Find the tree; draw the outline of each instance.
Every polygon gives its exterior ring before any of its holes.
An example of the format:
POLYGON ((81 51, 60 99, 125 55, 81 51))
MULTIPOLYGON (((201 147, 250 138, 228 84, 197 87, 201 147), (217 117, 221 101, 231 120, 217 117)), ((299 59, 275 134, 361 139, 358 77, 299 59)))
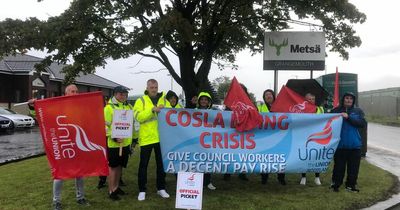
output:
POLYGON ((107 58, 117 59, 124 58, 137 54, 155 59, 165 66, 178 84, 182 86, 188 99, 192 98, 200 90, 209 85, 208 76, 213 61, 233 63, 237 52, 247 48, 254 53, 262 52, 263 46, 263 33, 267 30, 277 31, 287 29, 291 21, 299 19, 311 18, 320 21, 332 51, 338 51, 346 60, 348 57, 347 48, 359 46, 361 41, 352 28, 352 24, 365 22, 366 16, 346 0, 327 0, 323 1, 315 0, 305 0, 299 1, 285 0, 170 0, 74 0, 66 11, 59 16, 51 17, 45 21, 41 21, 35 18, 30 18, 24 21, 8 19, 0 22, 0 55, 21 52, 31 49, 46 50, 49 55, 37 69, 42 69, 52 62, 66 63, 69 59, 73 59, 73 64, 68 66, 63 70, 71 79, 80 72, 93 73, 96 66, 104 66, 107 58), (179 60, 179 69, 174 69, 169 60, 168 53, 177 56, 179 60))

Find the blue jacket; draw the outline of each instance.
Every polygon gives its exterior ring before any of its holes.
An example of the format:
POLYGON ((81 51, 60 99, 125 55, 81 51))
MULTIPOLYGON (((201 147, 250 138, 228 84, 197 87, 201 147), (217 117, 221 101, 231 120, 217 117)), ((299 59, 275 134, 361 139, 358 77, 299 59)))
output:
MULTIPOLYGON (((362 145, 362 141, 358 129, 359 128, 365 127, 367 123, 364 117, 364 112, 359 108, 354 107, 354 103, 353 103, 352 107, 346 109, 343 105, 340 106, 332 110, 331 113, 341 113, 345 112, 349 115, 348 119, 343 118, 343 122, 341 132, 341 139, 338 146, 338 149, 360 149, 362 145)), ((355 103, 355 98, 353 94, 353 97, 355 103)), ((343 103, 343 98, 342 100, 342 105, 343 103)))

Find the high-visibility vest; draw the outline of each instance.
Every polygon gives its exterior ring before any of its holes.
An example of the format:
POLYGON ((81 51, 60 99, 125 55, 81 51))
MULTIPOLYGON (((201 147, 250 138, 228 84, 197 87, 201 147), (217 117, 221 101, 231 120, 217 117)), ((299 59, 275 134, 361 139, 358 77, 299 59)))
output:
MULTIPOLYGON (((115 97, 112 97, 107 104, 104 109, 104 114, 106 126, 107 146, 110 148, 115 148, 119 147, 120 143, 113 141, 111 137, 112 131, 111 127, 112 123, 114 110, 132 110, 132 106, 128 103, 122 103, 115 99, 115 97)), ((137 138, 137 133, 133 127, 133 133, 131 138, 124 138, 122 143, 121 145, 124 147, 129 145, 132 144, 132 138, 136 138, 137 138)), ((134 124, 134 122, 131 123, 134 124)))
MULTIPOLYGON (((152 101, 148 95, 145 95, 136 100, 134 107, 133 106, 135 120, 140 123, 139 134, 139 145, 144 146, 160 142, 159 141, 159 138, 157 113, 156 113, 151 110, 155 107, 152 102, 152 101)), ((166 107, 170 106, 169 103, 165 98, 165 94, 163 92, 157 103, 157 106, 162 105, 166 107)))
POLYGON ((171 107, 173 106, 169 104, 171 103, 166 103, 168 104, 164 107, 167 108, 177 108, 175 109, 183 108, 178 102, 175 107, 171 107))
POLYGON ((262 104, 257 106, 259 112, 261 113, 270 112, 267 105, 266 104, 262 104))
POLYGON ((317 114, 323 114, 324 112, 324 108, 321 106, 317 106, 316 111, 317 114))

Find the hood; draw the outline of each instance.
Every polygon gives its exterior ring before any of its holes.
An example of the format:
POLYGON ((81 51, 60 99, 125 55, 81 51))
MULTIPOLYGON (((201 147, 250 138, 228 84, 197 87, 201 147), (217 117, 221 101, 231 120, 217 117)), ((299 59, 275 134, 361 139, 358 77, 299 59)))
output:
POLYGON ((356 95, 355 97, 354 93, 350 92, 346 92, 343 96, 341 100, 341 105, 343 108, 344 104, 344 98, 347 96, 351 96, 353 99, 353 103, 351 107, 352 108, 353 108, 356 100, 356 95))
POLYGON ((212 106, 212 99, 211 95, 207 92, 200 92, 197 99, 197 107, 199 107, 199 102, 201 97, 207 97, 209 101, 209 107, 206 108, 211 108, 212 106))
POLYGON ((169 90, 171 91, 168 91, 166 95, 166 99, 169 100, 173 97, 176 97, 177 100, 178 98, 177 94, 173 91, 169 90))

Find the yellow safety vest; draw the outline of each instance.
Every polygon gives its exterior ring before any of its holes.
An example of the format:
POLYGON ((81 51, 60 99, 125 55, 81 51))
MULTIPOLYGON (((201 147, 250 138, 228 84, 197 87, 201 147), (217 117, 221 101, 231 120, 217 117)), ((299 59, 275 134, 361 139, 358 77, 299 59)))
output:
MULTIPOLYGON (((115 99, 115 97, 112 97, 107 104, 104 109, 104 116, 105 118, 106 128, 107 144, 109 148, 116 148, 120 146, 120 143, 113 141, 111 137, 112 131, 111 127, 112 123, 114 110, 132 110, 132 106, 128 103, 122 103, 115 99)), ((133 138, 137 138, 137 133, 134 127, 133 130, 133 136, 131 138, 127 138, 123 139, 122 146, 124 147, 129 145, 132 144, 132 139, 133 138)))
MULTIPOLYGON (((133 110, 134 110, 134 117, 136 121, 140 123, 139 136, 139 145, 144 146, 160 142, 159 141, 158 122, 157 113, 155 113, 151 110, 155 107, 147 94, 136 100, 133 110)), ((166 107, 170 106, 169 102, 165 99, 165 95, 163 92, 157 103, 157 106, 162 105, 166 107)))
MULTIPOLYGON (((178 109, 180 108, 184 108, 178 103, 177 104, 174 108, 178 109)), ((172 105, 169 104, 171 103, 166 103, 168 104, 164 107, 167 108, 173 108, 172 106, 172 105)))
POLYGON ((265 104, 261 104, 263 105, 258 105, 257 107, 259 112, 263 113, 268 112, 270 112, 267 105, 265 104))
POLYGON ((323 114, 324 112, 324 110, 322 106, 317 106, 317 108, 316 113, 319 114, 323 114))

